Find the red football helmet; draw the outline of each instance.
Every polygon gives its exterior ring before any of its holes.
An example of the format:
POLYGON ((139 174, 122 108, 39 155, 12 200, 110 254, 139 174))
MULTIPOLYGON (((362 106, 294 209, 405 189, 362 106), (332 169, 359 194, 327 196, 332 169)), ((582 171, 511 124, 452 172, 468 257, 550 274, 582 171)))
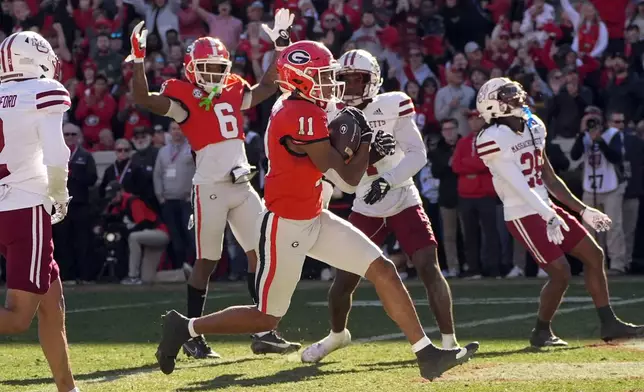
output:
POLYGON ((300 41, 290 45, 281 52, 277 61, 276 65, 279 76, 277 82, 283 90, 297 92, 303 96, 321 102, 329 102, 336 99, 341 99, 344 91, 344 83, 336 81, 336 71, 341 68, 338 62, 334 59, 332 54, 323 44, 312 41, 300 41))
POLYGON ((232 65, 229 52, 220 40, 212 37, 201 37, 194 41, 188 48, 184 57, 184 68, 186 78, 192 83, 204 89, 205 91, 219 93, 225 85, 231 69, 232 65))

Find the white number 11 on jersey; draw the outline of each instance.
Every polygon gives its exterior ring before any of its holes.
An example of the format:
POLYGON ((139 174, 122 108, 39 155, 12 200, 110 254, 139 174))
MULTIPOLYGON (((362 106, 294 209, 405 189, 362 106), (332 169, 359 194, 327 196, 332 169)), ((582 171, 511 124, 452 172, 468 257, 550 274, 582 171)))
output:
MULTIPOLYGON (((308 136, 312 136, 313 134, 313 122, 312 117, 308 117, 307 119, 308 131, 306 131, 306 135, 308 136)), ((299 121, 299 126, 300 128, 298 134, 301 135, 305 135, 305 126, 304 121, 305 123, 305 118, 300 116, 299 121)))

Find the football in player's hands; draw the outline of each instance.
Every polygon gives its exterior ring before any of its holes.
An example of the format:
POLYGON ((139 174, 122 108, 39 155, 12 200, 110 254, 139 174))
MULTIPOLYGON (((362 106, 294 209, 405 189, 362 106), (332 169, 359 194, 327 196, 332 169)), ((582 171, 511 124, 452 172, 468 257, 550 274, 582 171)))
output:
POLYGON ((361 134, 360 128, 358 123, 354 116, 343 110, 336 118, 329 123, 329 136, 331 145, 340 153, 345 161, 351 158, 357 151, 360 146, 361 134))

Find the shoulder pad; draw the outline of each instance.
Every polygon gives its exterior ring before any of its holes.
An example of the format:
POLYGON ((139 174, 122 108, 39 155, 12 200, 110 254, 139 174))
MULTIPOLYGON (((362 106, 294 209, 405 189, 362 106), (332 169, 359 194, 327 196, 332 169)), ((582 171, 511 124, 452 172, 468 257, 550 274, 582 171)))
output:
POLYGON ((169 95, 176 94, 176 89, 184 87, 185 89, 184 85, 188 85, 192 86, 192 84, 176 79, 168 79, 162 83, 159 93, 159 94, 164 95, 169 95))
POLYGON ((71 105, 71 101, 69 93, 63 85, 57 81, 52 79, 37 79, 34 87, 35 105, 35 109, 40 112, 47 112, 62 113, 68 110, 71 105))
POLYGON ((394 117, 412 116, 415 112, 415 108, 411 98, 406 93, 398 91, 390 92, 379 94, 375 97, 372 104, 378 105, 379 110, 385 111, 394 117))
POLYGON ((497 142, 498 138, 499 126, 493 125, 479 132, 476 138, 476 144, 477 154, 484 160, 493 158, 494 157, 501 152, 500 142, 497 142))

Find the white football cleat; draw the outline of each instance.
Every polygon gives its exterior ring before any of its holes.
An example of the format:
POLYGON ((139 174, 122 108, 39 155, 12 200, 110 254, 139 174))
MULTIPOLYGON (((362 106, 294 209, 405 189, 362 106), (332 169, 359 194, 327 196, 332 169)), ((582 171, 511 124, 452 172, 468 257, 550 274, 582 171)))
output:
POLYGON ((302 352, 301 357, 302 362, 307 363, 317 363, 332 352, 347 346, 351 343, 351 335, 348 329, 345 329, 339 333, 330 332, 328 336, 308 347, 302 352))
POLYGON ((519 267, 518 266, 514 266, 510 272, 505 276, 505 278, 510 279, 520 277, 526 276, 523 270, 519 267))

